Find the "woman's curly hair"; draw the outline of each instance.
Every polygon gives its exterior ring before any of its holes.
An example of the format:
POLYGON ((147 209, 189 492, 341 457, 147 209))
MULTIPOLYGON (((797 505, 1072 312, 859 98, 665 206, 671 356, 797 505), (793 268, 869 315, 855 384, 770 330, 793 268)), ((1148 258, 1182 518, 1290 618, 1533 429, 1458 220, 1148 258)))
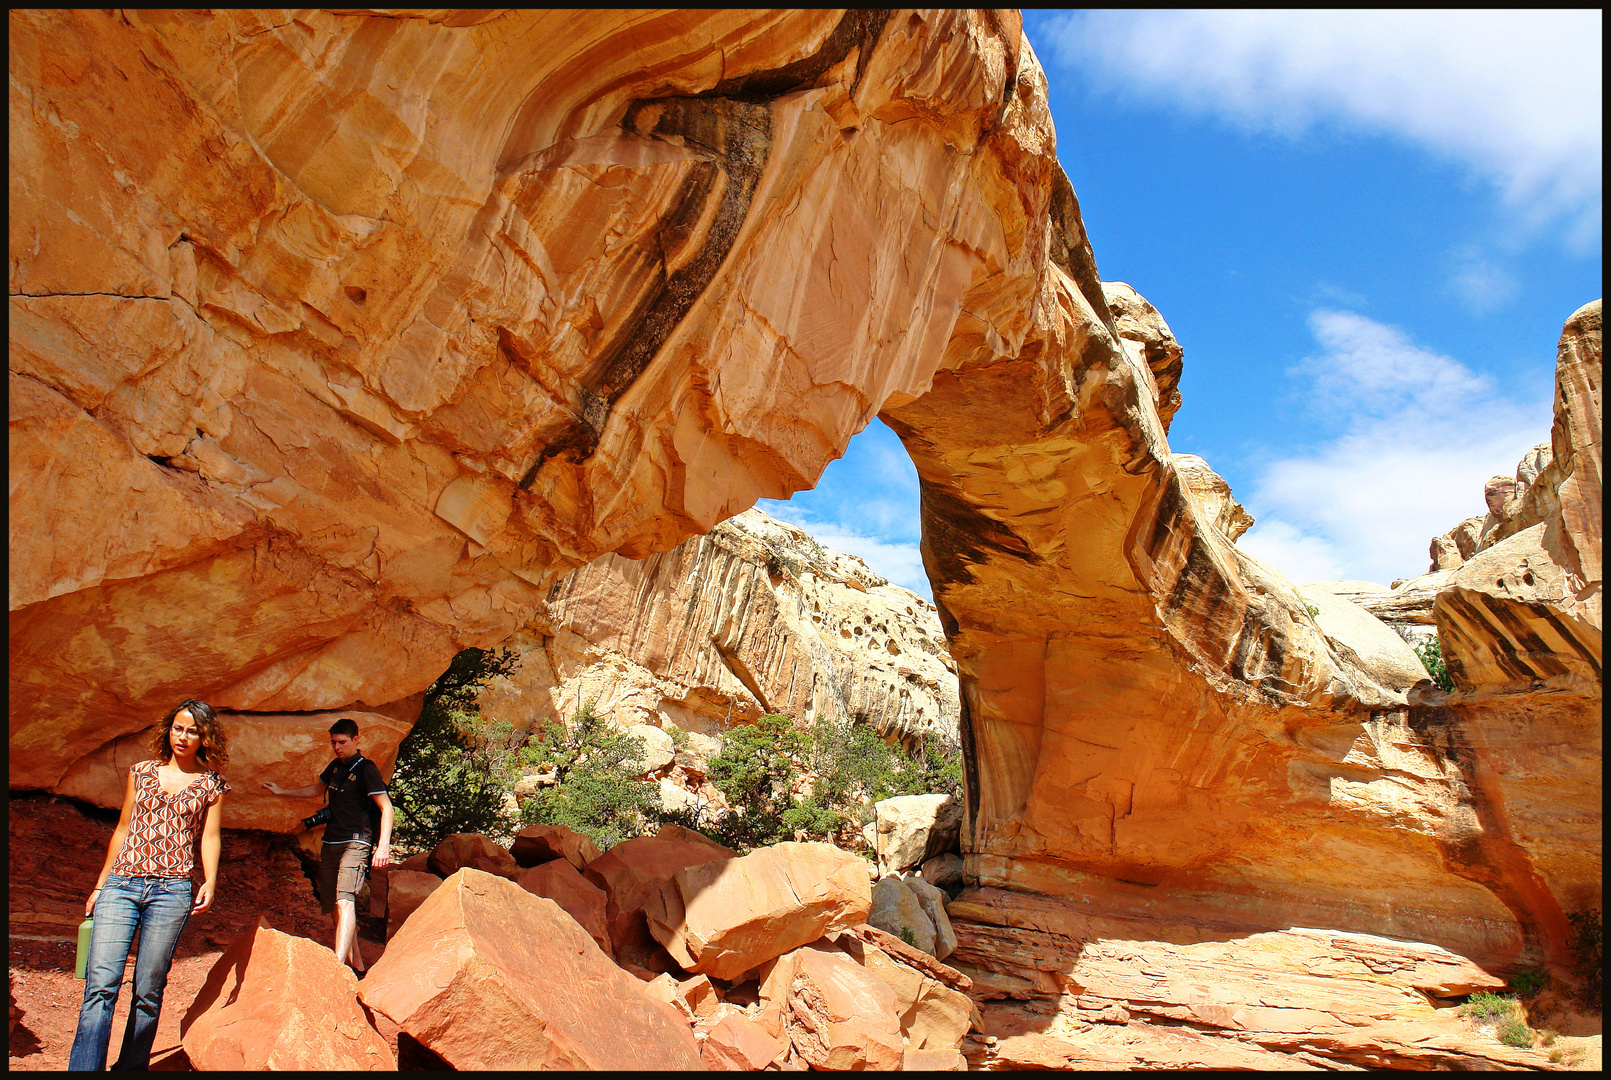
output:
POLYGON ((191 699, 183 702, 168 713, 155 730, 150 748, 155 757, 166 763, 172 759, 170 732, 175 718, 180 711, 188 711, 201 736, 201 744, 197 753, 198 763, 213 771, 221 771, 228 762, 227 737, 213 707, 200 700, 191 699))

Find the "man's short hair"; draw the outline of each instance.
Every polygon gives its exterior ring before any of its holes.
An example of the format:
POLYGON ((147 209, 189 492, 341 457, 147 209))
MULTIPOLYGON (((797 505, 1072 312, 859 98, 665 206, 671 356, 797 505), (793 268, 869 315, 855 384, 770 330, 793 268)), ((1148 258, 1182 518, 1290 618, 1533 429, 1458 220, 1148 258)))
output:
POLYGON ((329 729, 329 735, 344 735, 354 738, 358 737, 359 731, 356 723, 352 718, 343 717, 334 722, 329 729))

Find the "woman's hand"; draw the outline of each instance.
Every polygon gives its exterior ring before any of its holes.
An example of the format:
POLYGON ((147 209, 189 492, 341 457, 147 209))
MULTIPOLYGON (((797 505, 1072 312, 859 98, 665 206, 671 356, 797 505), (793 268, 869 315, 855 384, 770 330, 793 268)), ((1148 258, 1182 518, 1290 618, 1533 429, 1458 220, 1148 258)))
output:
POLYGON ((197 891, 194 898, 191 915, 195 915, 208 909, 214 900, 215 886, 212 882, 204 882, 197 891))
POLYGON ((271 793, 277 795, 283 794, 282 789, 275 783, 271 781, 266 781, 261 784, 262 788, 267 790, 271 793))
POLYGON ((95 903, 101 890, 101 887, 96 887, 89 895, 86 904, 84 913, 86 918, 92 918, 95 903))

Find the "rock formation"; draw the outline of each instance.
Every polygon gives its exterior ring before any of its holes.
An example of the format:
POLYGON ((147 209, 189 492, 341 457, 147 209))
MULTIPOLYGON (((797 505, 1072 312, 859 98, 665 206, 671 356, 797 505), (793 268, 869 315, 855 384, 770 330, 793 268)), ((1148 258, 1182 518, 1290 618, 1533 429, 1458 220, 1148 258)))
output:
POLYGON ((253 1071, 278 1070, 339 1071, 395 1070, 396 1066, 384 1039, 374 1030, 358 1000, 358 980, 331 950, 306 939, 282 933, 262 923, 244 932, 218 960, 199 994, 189 1005, 181 1024, 184 1048, 191 1066, 198 1070, 253 1071))
MULTIPOLYGON (((20 11, 12 17, 11 512, 11 787, 53 789, 187 695, 265 717, 350 708, 395 715, 466 646, 496 646, 558 606, 631 636, 638 603, 620 564, 669 551, 755 503, 807 487, 875 414, 900 436, 921 478, 924 561, 960 684, 959 729, 968 769, 963 845, 970 882, 1252 935, 1305 925, 1437 945, 1491 967, 1562 956, 1565 908, 1598 891, 1600 509, 1598 304, 1567 325, 1552 454, 1490 545, 1520 574, 1492 585, 1452 572, 1433 609, 1462 698, 1437 699, 1358 648, 1353 621, 1309 616, 1313 598, 1234 545, 1235 505, 1167 447, 1181 355, 1162 319, 1132 291, 1100 280, 1071 186, 1058 164, 1043 74, 1012 11, 213 12, 20 11), (1565 827, 1546 780, 1568 758, 1565 827), (587 612, 606 593, 629 611, 587 612)), ((789 651, 725 634, 782 598, 754 577, 691 597, 739 619, 713 625, 728 701, 771 701, 789 651)), ((808 961, 801 1057, 837 1060, 840 1003, 861 998, 836 961, 808 961)), ((841 696, 793 665, 803 704, 898 713, 884 677, 841 696)), ((693 568, 701 543, 648 569, 693 568)), ((452 902, 443 886, 412 916, 452 902)))
POLYGON ((859 559, 823 548, 800 529, 750 510, 667 552, 637 561, 609 554, 559 580, 532 623, 503 643, 522 660, 514 674, 493 680, 481 693, 483 715, 527 728, 537 719, 567 717, 585 699, 618 724, 673 725, 712 735, 772 712, 806 722, 819 717, 870 724, 883 735, 910 743, 929 731, 956 742, 958 720, 957 682, 937 615, 929 602, 871 572, 859 559))

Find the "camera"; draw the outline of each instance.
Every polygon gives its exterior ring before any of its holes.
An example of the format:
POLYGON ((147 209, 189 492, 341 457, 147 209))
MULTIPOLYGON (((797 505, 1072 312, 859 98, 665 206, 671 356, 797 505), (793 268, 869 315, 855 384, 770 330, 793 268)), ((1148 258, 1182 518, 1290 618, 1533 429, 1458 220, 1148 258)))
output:
POLYGON ((313 814, 308 817, 300 820, 305 830, 310 830, 320 825, 327 823, 330 818, 330 808, 327 806, 321 808, 313 814))

